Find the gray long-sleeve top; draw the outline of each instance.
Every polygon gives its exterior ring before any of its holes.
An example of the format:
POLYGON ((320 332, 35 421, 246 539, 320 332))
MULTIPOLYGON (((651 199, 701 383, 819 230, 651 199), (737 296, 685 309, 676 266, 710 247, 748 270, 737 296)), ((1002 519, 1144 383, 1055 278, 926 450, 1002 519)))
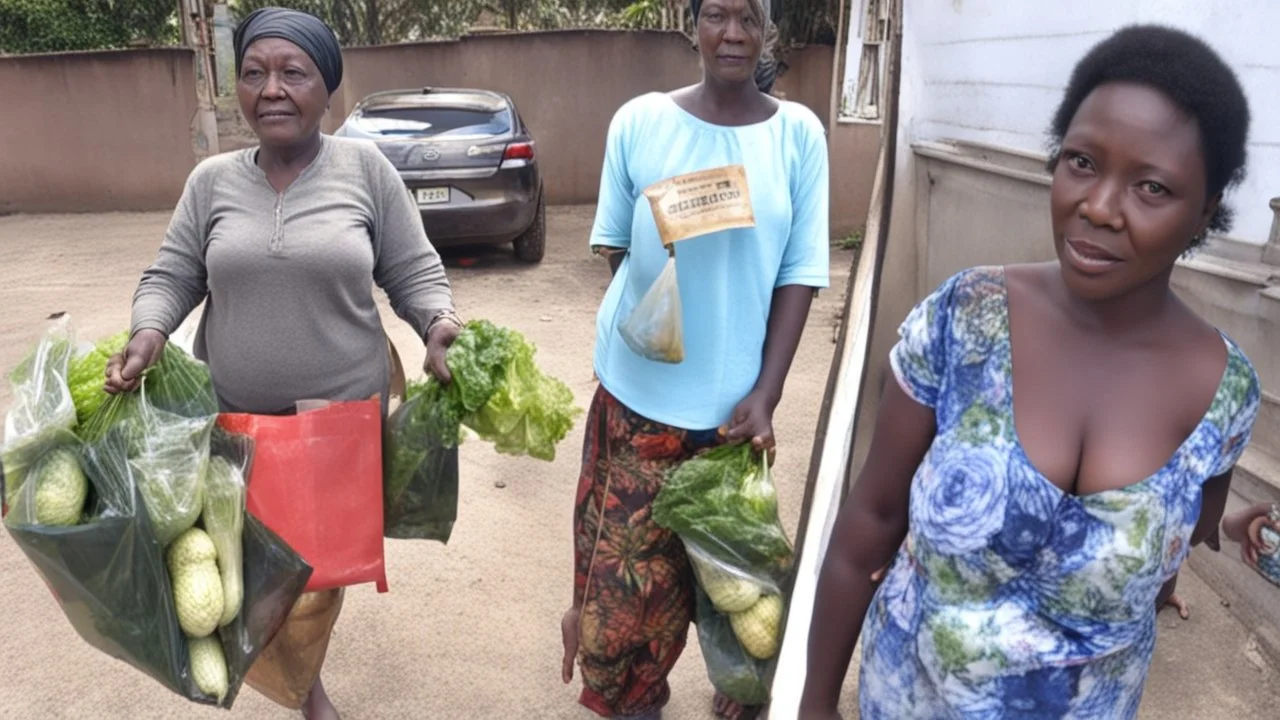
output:
POLYGON ((321 153, 284 193, 277 193, 255 162, 256 148, 213 156, 192 171, 154 264, 144 272, 133 300, 132 332, 150 328, 170 336, 201 301, 207 301, 194 344, 196 356, 208 363, 223 411, 276 413, 290 410, 299 399, 356 400, 387 392, 390 376, 389 352, 373 294, 374 283, 385 290, 397 315, 412 325, 421 338, 437 314, 453 308, 452 294, 440 257, 427 238, 418 211, 393 166, 370 141, 323 136, 321 153))

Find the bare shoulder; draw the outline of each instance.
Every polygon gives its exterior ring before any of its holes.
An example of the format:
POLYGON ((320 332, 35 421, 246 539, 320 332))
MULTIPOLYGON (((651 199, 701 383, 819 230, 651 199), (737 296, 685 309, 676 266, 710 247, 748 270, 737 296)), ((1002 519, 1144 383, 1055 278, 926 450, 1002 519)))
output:
POLYGON ((1046 326, 1051 322, 1058 322, 1064 317, 1066 300, 1060 278, 1060 270, 1056 262, 1013 264, 1004 267, 1004 279, 1010 307, 1020 316, 1028 319, 1036 325, 1046 326))

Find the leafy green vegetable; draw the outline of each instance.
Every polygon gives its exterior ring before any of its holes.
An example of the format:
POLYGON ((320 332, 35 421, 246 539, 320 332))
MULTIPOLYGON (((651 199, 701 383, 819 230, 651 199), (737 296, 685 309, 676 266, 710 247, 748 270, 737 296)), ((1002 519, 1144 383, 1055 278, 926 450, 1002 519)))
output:
MULTIPOLYGON (((436 540, 447 544, 457 516, 458 498, 458 460, 456 447, 446 448, 434 428, 449 421, 438 416, 445 404, 427 402, 427 383, 413 383, 407 388, 405 401, 387 420, 384 433, 384 535, 391 538, 436 540)), ((455 421, 450 430, 456 438, 458 427, 455 421)))
POLYGON ((216 415, 219 410, 210 372, 206 364, 193 357, 174 343, 168 342, 158 362, 147 371, 147 399, 158 409, 186 418, 200 418, 216 415))
POLYGON ((513 455, 525 454, 541 460, 554 461, 555 448, 573 426, 578 413, 571 390, 561 381, 544 375, 534 362, 536 348, 514 331, 496 329, 491 326, 486 331, 504 334, 495 343, 507 352, 502 375, 497 379, 496 390, 484 405, 464 419, 464 423, 483 438, 494 443, 498 452, 513 455))
POLYGON ((88 352, 73 358, 70 363, 68 374, 68 383, 73 401, 76 408, 78 421, 83 424, 109 397, 104 388, 106 365, 111 356, 123 350, 127 344, 130 332, 125 331, 98 343, 88 352))
POLYGON ((776 494, 767 463, 749 443, 717 447, 682 464, 672 472, 653 502, 653 519, 660 525, 678 534, 685 543, 695 545, 719 562, 763 578, 776 579, 787 570, 794 551, 779 520, 776 494))
POLYGON ((467 323, 445 357, 453 379, 447 386, 432 378, 407 385, 405 402, 389 417, 384 435, 384 533, 387 537, 429 539, 447 542, 458 512, 458 469, 456 448, 461 441, 464 426, 492 444, 498 452, 553 461, 556 447, 572 427, 580 411, 574 404, 572 392, 563 382, 543 374, 534 362, 536 348, 519 333, 482 320, 467 323))
POLYGON ((69 318, 62 316, 54 321, 37 344, 8 376, 14 402, 5 417, 3 446, 0 450, 0 466, 5 504, 11 503, 24 483, 29 470, 38 465, 46 452, 64 443, 76 426, 76 414, 66 379, 73 346, 69 318))
POLYGON ((145 373, 139 391, 108 396, 78 429, 80 437, 90 443, 98 443, 112 431, 120 432, 126 442, 128 459, 145 502, 158 540, 165 546, 188 529, 199 519, 204 501, 204 486, 208 463, 210 434, 216 417, 217 407, 207 366, 192 358, 174 344, 168 344, 159 362, 145 373))
MULTIPOLYGON (((215 415, 219 410, 207 366, 173 343, 167 343, 159 361, 146 371, 148 401, 159 409, 187 418, 215 415)), ((92 350, 71 360, 68 375, 68 382, 79 422, 83 427, 79 434, 91 441, 99 440, 121 412, 131 406, 132 400, 117 401, 104 391, 106 365, 110 357, 124 349, 129 339, 129 332, 125 331, 97 343, 92 350), (109 400, 118 407, 102 416, 99 411, 109 400)))
POLYGON ((412 393, 423 398, 424 425, 448 448, 460 443, 461 425, 467 426, 483 439, 494 443, 498 452, 511 455, 525 455, 548 461, 554 460, 556 445, 567 435, 580 411, 574 404, 572 392, 563 382, 542 373, 534 361, 536 348, 520 333, 483 320, 469 322, 448 352, 446 359, 453 380, 446 386, 431 378, 412 393))

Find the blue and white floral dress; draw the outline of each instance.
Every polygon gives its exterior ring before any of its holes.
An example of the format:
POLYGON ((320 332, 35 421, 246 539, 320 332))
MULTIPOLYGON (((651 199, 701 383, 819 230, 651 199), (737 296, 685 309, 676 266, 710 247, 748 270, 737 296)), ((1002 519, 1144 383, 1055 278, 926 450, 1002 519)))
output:
POLYGON ((1154 647, 1156 595, 1185 559, 1202 504, 1201 483, 1232 468, 1247 444, 1261 399, 1256 372, 1240 349, 1224 335, 1229 361, 1209 411, 1165 466, 1148 478, 1128 487, 1079 496, 1066 493, 1036 471, 1019 443, 1014 424, 1007 291, 1003 269, 983 267, 956 274, 917 306, 900 327, 901 339, 890 354, 894 373, 907 394, 936 411, 937 436, 912 480, 908 537, 871 604, 863 627, 860 702, 862 720, 1030 718, 1131 718, 1136 714, 1154 647))

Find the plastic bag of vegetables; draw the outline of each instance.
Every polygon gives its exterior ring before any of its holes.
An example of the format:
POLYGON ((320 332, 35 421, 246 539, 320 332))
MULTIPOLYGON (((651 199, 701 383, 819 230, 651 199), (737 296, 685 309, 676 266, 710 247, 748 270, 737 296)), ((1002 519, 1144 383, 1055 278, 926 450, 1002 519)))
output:
POLYGON ((710 608, 699 608, 699 634, 711 679, 718 689, 745 704, 761 704, 756 699, 762 691, 768 698, 761 661, 773 662, 779 649, 785 604, 780 588, 793 559, 793 549, 778 516, 776 491, 766 456, 748 444, 716 447, 680 465, 671 474, 652 504, 654 521, 679 535, 689 556, 700 591, 710 608), (705 633, 701 625, 704 614, 708 614, 709 626, 705 633))
POLYGON ((442 420, 435 415, 444 409, 443 404, 431 402, 427 383, 413 383, 407 387, 405 400, 389 417, 385 424, 383 445, 384 535, 391 538, 436 540, 447 544, 457 515, 459 475, 457 446, 448 447, 437 430, 442 420))
POLYGON ((14 401, 5 416, 3 444, 0 448, 0 502, 6 513, 30 476, 37 475, 40 468, 66 455, 60 450, 76 444, 73 433, 77 422, 75 410, 66 381, 73 343, 69 317, 61 315, 51 323, 43 337, 8 377, 14 401))
POLYGON ((458 510, 458 461, 456 452, 464 427, 490 443, 498 453, 553 461, 557 446, 573 426, 580 411, 569 388, 559 380, 543 373, 535 362, 536 348, 522 334, 483 320, 469 322, 449 350, 446 359, 453 380, 446 386, 432 378, 409 385, 403 404, 388 419, 383 445, 384 513, 384 536, 447 541, 458 510))
POLYGON ((758 706, 767 703, 770 697, 768 680, 773 663, 754 658, 744 650, 734 630, 728 615, 717 610, 707 594, 701 587, 696 587, 696 623, 699 643, 710 682, 719 691, 730 698, 746 706, 758 706))
MULTIPOLYGON (((188 418, 215 415, 219 410, 207 366, 193 357, 174 342, 167 342, 159 361, 144 373, 148 380, 149 397, 154 406, 168 412, 188 418)), ((78 350, 70 360, 68 374, 68 384, 79 422, 84 425, 110 397, 105 391, 103 380, 107 363, 112 355, 124 350, 129 338, 129 332, 125 331, 78 350)))
POLYGON ((685 356, 682 307, 674 250, 671 246, 671 253, 662 271, 655 282, 636 305, 626 320, 619 328, 619 333, 630 349, 637 354, 651 361, 675 364, 683 362, 685 356))
POLYGON ((157 393, 153 385, 174 405, 182 406, 184 401, 176 400, 172 381, 167 386, 165 376, 148 374, 143 377, 139 391, 110 396, 80 428, 80 436, 89 442, 96 442, 113 429, 120 429, 127 442, 128 458, 138 485, 145 500, 155 533, 162 546, 167 546, 199 520, 204 501, 205 479, 209 463, 209 440, 216 418, 215 414, 184 416, 159 408, 153 398, 157 393))
POLYGON ((244 514, 241 538, 243 603, 235 619, 204 638, 190 639, 182 630, 168 556, 156 536, 128 454, 129 439, 125 427, 115 427, 96 442, 80 444, 76 459, 89 487, 85 520, 71 527, 36 523, 16 510, 5 518, 5 528, 49 587, 74 630, 93 647, 140 670, 174 692, 197 702, 230 708, 251 665, 283 622, 312 571, 283 541, 249 514, 244 514), (201 691, 201 683, 213 691, 201 691))
POLYGON ((762 588, 776 593, 791 564, 793 548, 779 519, 776 490, 766 458, 748 443, 714 448, 682 464, 673 471, 654 500, 653 517, 658 524, 678 534, 692 555, 705 559, 704 565, 712 565, 732 575, 751 579, 762 588))

